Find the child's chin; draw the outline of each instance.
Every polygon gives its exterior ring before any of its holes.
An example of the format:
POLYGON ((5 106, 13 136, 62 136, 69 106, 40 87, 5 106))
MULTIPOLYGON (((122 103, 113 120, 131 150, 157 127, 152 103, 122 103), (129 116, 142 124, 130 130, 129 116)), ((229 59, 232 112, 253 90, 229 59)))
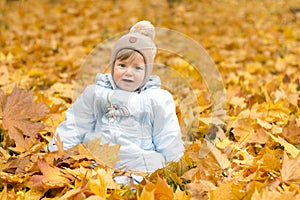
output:
POLYGON ((121 89, 126 91, 131 92, 135 91, 137 88, 133 87, 124 86, 122 87, 118 87, 121 89))

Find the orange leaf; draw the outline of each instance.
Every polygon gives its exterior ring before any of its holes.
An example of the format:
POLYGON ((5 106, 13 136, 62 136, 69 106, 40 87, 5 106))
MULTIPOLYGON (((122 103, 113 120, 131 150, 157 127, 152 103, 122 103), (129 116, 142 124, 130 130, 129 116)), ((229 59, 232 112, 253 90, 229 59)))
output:
POLYGON ((33 103, 33 95, 29 92, 25 90, 22 90, 15 88, 12 93, 8 96, 6 102, 2 92, 0 92, 0 106, 3 110, 0 114, 2 114, 3 126, 4 130, 8 130, 9 137, 15 141, 17 148, 23 150, 28 149, 33 143, 34 138, 37 136, 38 132, 44 128, 44 124, 32 120, 44 116, 48 112, 48 108, 43 104, 39 104, 33 103))
POLYGON ((138 195, 137 194, 137 199, 140 200, 154 200, 154 196, 155 186, 152 182, 148 182, 143 188, 142 192, 140 196, 138 195))
POLYGON ((138 200, 149 200, 147 199, 154 200, 162 200, 173 199, 174 195, 172 190, 167 183, 165 179, 160 178, 160 176, 157 176, 157 180, 156 184, 154 184, 151 182, 145 181, 147 182, 145 186, 144 185, 143 190, 140 196, 139 198, 138 196, 138 200))
POLYGON ((46 159, 39 159, 37 162, 39 168, 43 175, 35 175, 30 178, 29 183, 29 187, 34 188, 40 187, 49 188, 56 188, 66 186, 70 183, 70 181, 62 171, 62 170, 56 167, 52 167, 44 160, 46 159))
POLYGON ((156 184, 155 191, 154 196, 155 194, 155 199, 160 200, 169 199, 173 199, 173 192, 172 190, 167 183, 166 180, 162 179, 158 176, 157 182, 156 184))

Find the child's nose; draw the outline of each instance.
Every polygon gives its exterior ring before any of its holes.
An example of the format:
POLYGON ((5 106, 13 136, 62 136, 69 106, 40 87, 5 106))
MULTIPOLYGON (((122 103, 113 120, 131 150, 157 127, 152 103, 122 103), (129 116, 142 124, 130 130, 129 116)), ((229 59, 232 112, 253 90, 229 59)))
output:
POLYGON ((126 72, 124 73, 127 75, 132 75, 133 73, 133 68, 127 68, 126 72))

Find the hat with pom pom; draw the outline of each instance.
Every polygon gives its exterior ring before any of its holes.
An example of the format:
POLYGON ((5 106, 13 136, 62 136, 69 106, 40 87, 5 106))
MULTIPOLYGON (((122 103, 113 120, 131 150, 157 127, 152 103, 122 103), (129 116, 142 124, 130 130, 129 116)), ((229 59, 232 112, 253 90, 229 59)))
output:
POLYGON ((127 34, 123 36, 116 42, 114 47, 112 51, 110 63, 111 63, 111 72, 113 75, 113 69, 115 61, 119 52, 124 49, 129 49, 134 50, 140 53, 144 58, 146 67, 146 71, 144 80, 141 86, 143 86, 148 80, 152 72, 153 66, 154 58, 156 54, 156 47, 154 43, 155 31, 155 29, 151 22, 143 20, 143 21, 138 22, 133 26, 131 28, 128 34, 127 34))

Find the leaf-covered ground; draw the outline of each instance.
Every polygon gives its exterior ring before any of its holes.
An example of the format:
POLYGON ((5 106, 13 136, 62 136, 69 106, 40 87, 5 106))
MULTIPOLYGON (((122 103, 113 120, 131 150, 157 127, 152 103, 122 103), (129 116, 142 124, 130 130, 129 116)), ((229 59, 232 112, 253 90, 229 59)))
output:
MULTIPOLYGON (((283 1, 263 0, 259 1, 235 0, 209 1, 205 0, 197 1, 188 0, 176 1, 145 0, 141 1, 84 1, 58 0, 24 1, 0 0, 0 199, 176 199, 300 199, 300 114, 300 3, 296 0, 283 1), (168 28, 183 33, 203 45, 214 61, 221 74, 226 92, 226 108, 225 125, 220 127, 208 127, 207 119, 211 116, 211 102, 204 82, 186 62, 173 55, 159 54, 157 59, 179 71, 188 79, 192 79, 190 83, 197 96, 200 112, 196 114, 199 123, 186 131, 185 138, 192 141, 186 142, 186 155, 177 163, 173 163, 152 174, 143 174, 146 180, 139 185, 131 184, 125 187, 116 184, 111 178, 122 173, 111 168, 116 159, 118 147, 101 146, 93 148, 81 144, 69 151, 63 151, 60 147, 58 152, 46 153, 45 149, 57 126, 64 118, 64 111, 72 104, 74 88, 78 83, 76 77, 84 60, 99 43, 126 30, 136 22, 143 19, 149 19, 155 26, 168 28), (216 134, 212 149, 210 143, 203 140, 206 134, 212 132, 216 134), (100 164, 96 167, 95 160, 100 164)), ((178 114, 183 123, 189 120, 197 109, 192 106, 181 110, 178 114)), ((177 102, 190 100, 185 90, 176 89, 177 102)))

